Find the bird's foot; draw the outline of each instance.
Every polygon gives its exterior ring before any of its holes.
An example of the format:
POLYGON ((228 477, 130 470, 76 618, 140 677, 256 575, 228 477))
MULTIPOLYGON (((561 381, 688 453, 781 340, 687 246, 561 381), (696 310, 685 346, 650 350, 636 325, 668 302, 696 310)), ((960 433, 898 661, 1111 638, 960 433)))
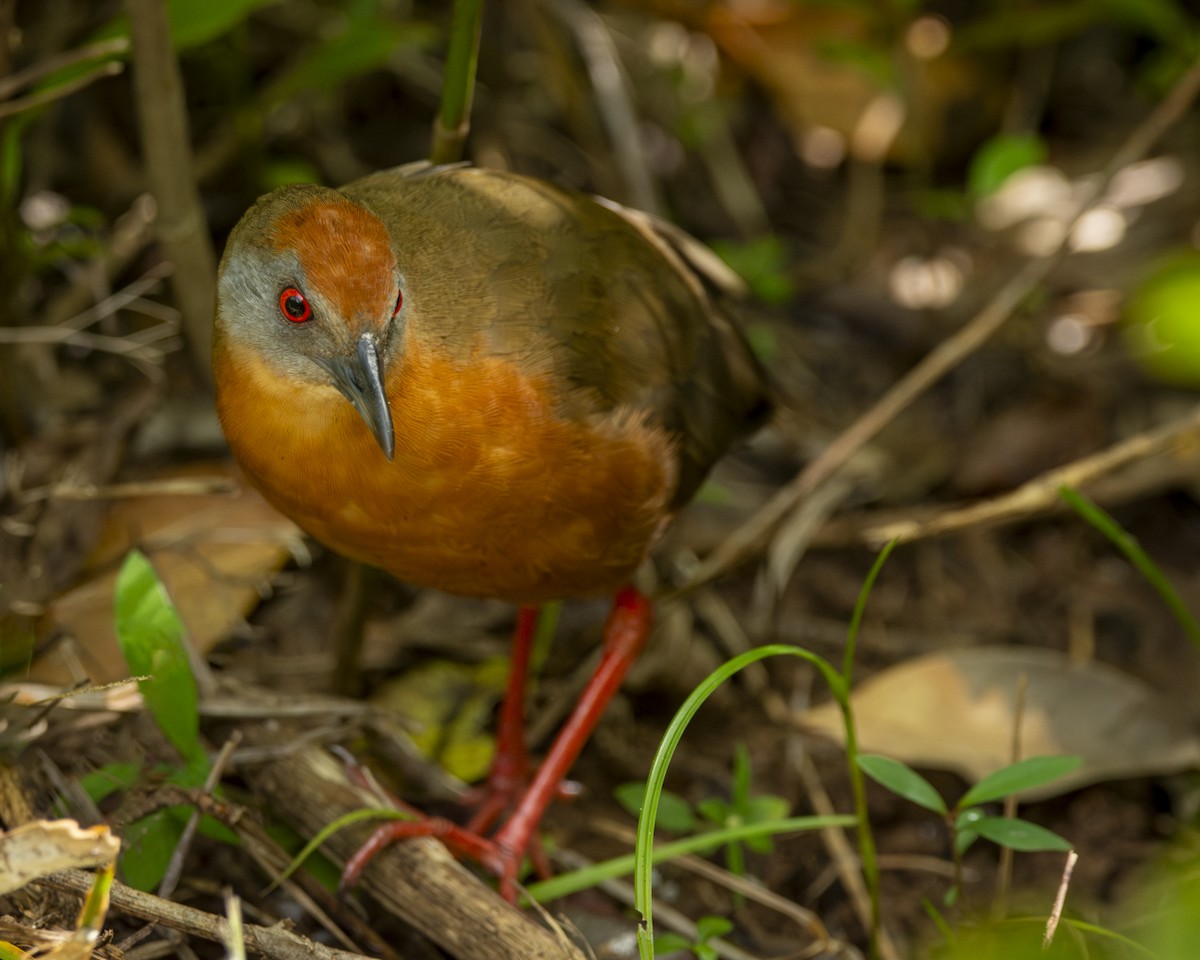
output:
POLYGON ((441 817, 422 817, 414 820, 392 821, 376 829, 367 840, 344 865, 339 887, 344 891, 357 885, 367 865, 383 850, 395 842, 416 837, 432 837, 441 841, 457 857, 475 862, 497 878, 499 894, 507 901, 515 904, 518 880, 524 858, 528 854, 537 873, 549 876, 549 865, 536 832, 524 837, 511 835, 503 829, 493 837, 486 837, 473 830, 441 817))
POLYGON ((510 902, 516 902, 516 884, 525 855, 529 855, 538 874, 549 875, 549 866, 537 835, 537 824, 554 796, 575 792, 565 776, 646 639, 651 625, 651 604, 634 589, 629 587, 618 593, 606 627, 604 655, 539 769, 526 784, 529 765, 522 739, 524 682, 529 644, 536 617, 532 608, 523 608, 518 624, 518 641, 514 643, 514 675, 501 716, 496 758, 478 810, 466 828, 437 817, 393 822, 379 828, 345 865, 342 888, 355 884, 370 860, 393 841, 422 836, 439 838, 456 854, 474 861, 499 878, 499 893, 510 902), (490 838, 482 834, 510 810, 508 818, 490 838))

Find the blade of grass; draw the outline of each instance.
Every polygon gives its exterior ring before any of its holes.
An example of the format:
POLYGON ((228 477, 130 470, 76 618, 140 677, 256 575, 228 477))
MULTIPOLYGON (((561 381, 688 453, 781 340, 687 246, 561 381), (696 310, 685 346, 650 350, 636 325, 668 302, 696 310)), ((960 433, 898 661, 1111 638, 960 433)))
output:
POLYGON ((634 877, 636 906, 643 918, 638 930, 639 952, 644 960, 651 960, 653 953, 652 889, 653 837, 657 816, 658 799, 662 791, 668 766, 687 726, 704 701, 726 680, 750 664, 772 656, 797 656, 816 667, 841 702, 849 697, 843 679, 829 663, 819 656, 799 647, 775 644, 750 650, 732 659, 715 670, 691 693, 677 712, 662 739, 647 779, 646 796, 639 819, 634 877))
POLYGON ((1064 486, 1059 489, 1060 496, 1078 515, 1109 539, 1114 545, 1154 588, 1194 644, 1200 648, 1200 624, 1184 603, 1170 582, 1134 538, 1117 523, 1114 518, 1095 503, 1071 487, 1064 486))
MULTIPOLYGON (((833 827, 853 826, 855 819, 850 815, 809 816, 778 819, 703 832, 695 835, 655 846, 651 855, 651 863, 656 865, 687 855, 701 855, 713 852, 728 843, 758 837, 833 827)), ((529 885, 525 891, 532 900, 545 904, 553 900, 597 885, 601 882, 630 874, 635 868, 637 853, 631 853, 603 861, 529 885)))
POLYGON ((857 836, 864 880, 870 901, 871 921, 869 935, 869 957, 879 957, 879 941, 881 917, 880 896, 880 877, 875 845, 868 815, 865 776, 858 762, 859 755, 856 727, 851 706, 850 693, 853 665, 859 631, 869 597, 875 582, 886 561, 900 541, 895 537, 881 549, 865 579, 856 601, 848 633, 841 680, 841 695, 835 687, 833 692, 841 710, 846 734, 845 747, 857 821, 857 836))

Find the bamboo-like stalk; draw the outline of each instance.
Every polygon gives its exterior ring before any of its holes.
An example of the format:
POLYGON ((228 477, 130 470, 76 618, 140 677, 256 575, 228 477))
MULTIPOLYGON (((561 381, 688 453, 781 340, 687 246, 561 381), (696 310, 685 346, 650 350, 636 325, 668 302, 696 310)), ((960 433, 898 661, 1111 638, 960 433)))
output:
POLYGON ((193 173, 192 155, 181 76, 170 36, 166 5, 162 0, 125 0, 133 39, 134 89, 143 155, 152 194, 157 204, 156 232, 165 255, 174 265, 172 284, 177 306, 181 311, 185 333, 197 368, 206 381, 211 383, 211 343, 215 298, 216 259, 193 173))

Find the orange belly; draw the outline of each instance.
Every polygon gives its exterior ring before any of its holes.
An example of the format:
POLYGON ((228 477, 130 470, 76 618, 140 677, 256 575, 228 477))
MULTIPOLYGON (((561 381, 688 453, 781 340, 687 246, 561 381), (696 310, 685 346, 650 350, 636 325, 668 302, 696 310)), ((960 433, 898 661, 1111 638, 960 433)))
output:
POLYGON ((218 343, 218 410, 229 443, 253 482, 273 504, 319 541, 351 557, 381 567, 402 580, 458 594, 530 602, 611 591, 629 580, 667 520, 677 472, 674 446, 668 434, 638 410, 622 409, 567 419, 560 397, 545 375, 524 373, 514 361, 490 355, 456 363, 429 350, 408 349, 388 380, 388 396, 396 437, 395 459, 388 461, 353 408, 331 387, 295 386, 265 370, 256 359, 233 361, 218 343))

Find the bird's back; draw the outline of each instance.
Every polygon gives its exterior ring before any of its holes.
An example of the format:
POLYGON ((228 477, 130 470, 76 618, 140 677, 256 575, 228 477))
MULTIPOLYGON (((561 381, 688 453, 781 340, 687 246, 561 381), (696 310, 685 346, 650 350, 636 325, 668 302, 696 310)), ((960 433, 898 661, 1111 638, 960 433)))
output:
POLYGON ((676 445, 677 481, 670 500, 676 508, 688 502, 713 465, 735 441, 759 427, 772 408, 764 372, 725 307, 737 294, 741 282, 710 250, 676 227, 643 213, 522 175, 463 166, 437 167, 414 164, 366 177, 343 188, 344 194, 379 212, 391 212, 393 221, 428 231, 427 242, 411 237, 405 249, 421 251, 411 270, 414 277, 440 278, 457 296, 442 300, 438 319, 423 315, 423 326, 459 346, 465 343, 463 328, 482 327, 489 351, 518 359, 527 369, 546 369, 562 387, 560 402, 565 416, 586 417, 622 409, 639 412, 667 429, 676 445), (470 265, 459 281, 454 280, 464 259, 470 265))

